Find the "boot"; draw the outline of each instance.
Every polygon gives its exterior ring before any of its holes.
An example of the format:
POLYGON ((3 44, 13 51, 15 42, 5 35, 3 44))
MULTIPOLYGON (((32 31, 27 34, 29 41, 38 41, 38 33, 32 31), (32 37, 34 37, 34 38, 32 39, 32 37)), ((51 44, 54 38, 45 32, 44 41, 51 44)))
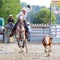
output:
POLYGON ((9 37, 12 37, 13 36, 15 32, 11 32, 9 35, 9 37))

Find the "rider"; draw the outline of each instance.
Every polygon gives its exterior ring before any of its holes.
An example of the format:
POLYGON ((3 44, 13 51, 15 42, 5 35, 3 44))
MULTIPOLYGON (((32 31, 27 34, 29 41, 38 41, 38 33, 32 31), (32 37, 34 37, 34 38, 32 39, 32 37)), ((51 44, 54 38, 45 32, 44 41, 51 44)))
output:
POLYGON ((13 27, 14 20, 12 15, 10 13, 8 20, 7 19, 9 26, 13 27))
MULTIPOLYGON (((27 7, 23 7, 22 11, 16 16, 18 19, 21 18, 19 19, 24 19, 24 26, 27 33, 28 33, 28 27, 26 21, 26 19, 28 12, 32 11, 31 10, 31 8, 28 4, 27 7)), ((19 20, 18 20, 12 30, 9 36, 12 37, 15 32, 17 25, 19 21, 19 20)))

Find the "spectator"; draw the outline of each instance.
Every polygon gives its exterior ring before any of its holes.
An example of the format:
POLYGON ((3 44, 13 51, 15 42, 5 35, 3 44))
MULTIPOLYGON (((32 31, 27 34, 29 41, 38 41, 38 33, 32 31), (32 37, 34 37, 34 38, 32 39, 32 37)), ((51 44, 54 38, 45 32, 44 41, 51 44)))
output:
POLYGON ((32 29, 31 31, 31 26, 29 22, 27 22, 28 28, 28 41, 31 41, 31 33, 32 29))
POLYGON ((12 15, 10 13, 8 20, 8 22, 9 26, 13 27, 14 24, 12 23, 14 23, 14 19, 12 15))

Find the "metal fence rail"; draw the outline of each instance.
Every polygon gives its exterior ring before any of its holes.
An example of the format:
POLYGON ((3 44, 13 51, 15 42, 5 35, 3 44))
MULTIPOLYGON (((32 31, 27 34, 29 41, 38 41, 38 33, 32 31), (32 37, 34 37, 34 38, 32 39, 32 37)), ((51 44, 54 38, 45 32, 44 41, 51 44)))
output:
POLYGON ((41 42, 43 37, 49 35, 47 36, 51 35, 53 38, 53 42, 60 42, 60 25, 51 25, 51 26, 44 24, 46 25, 40 25, 42 24, 36 25, 36 24, 32 26, 31 39, 31 41, 41 42))

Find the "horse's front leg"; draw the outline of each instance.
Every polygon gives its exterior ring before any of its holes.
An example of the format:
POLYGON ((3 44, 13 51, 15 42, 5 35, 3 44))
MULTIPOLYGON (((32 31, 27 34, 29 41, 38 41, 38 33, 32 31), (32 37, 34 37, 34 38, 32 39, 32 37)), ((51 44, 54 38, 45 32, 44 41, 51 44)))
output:
POLYGON ((19 38, 20 37, 15 37, 17 38, 17 42, 19 49, 19 53, 23 51, 22 50, 21 42, 19 38))
POLYGON ((26 53, 28 53, 27 41, 27 38, 26 40, 26 44, 25 45, 26 49, 26 53))
POLYGON ((21 52, 25 52, 23 50, 23 40, 20 41, 21 48, 21 52))
POLYGON ((21 47, 21 52, 24 52, 22 46, 21 47))
POLYGON ((21 48, 20 43, 20 41, 17 37, 17 42, 19 49, 19 54, 20 52, 20 46, 21 48))
POLYGON ((17 37, 17 42, 19 49, 20 47, 20 42, 17 37))

